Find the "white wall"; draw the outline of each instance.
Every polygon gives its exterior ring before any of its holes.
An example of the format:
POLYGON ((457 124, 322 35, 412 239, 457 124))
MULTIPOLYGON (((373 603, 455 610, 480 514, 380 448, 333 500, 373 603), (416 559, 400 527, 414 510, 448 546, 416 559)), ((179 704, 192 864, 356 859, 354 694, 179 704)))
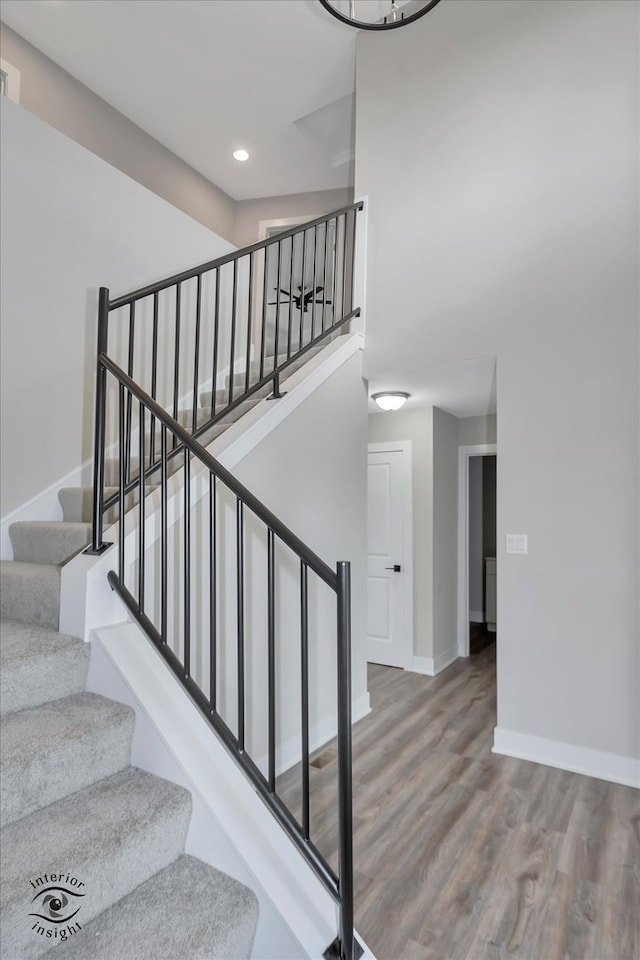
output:
POLYGON ((0 24, 1 55, 21 72, 20 103, 26 109, 212 230, 229 240, 234 241, 236 203, 229 196, 37 49, 4 24, 0 24))
POLYGON ((433 411, 433 656, 436 672, 458 656, 457 633, 457 545, 458 493, 457 488, 458 466, 458 419, 434 406, 433 411))
POLYGON ((638 5, 616 0, 577 3, 572 0, 462 0, 441 4, 412 28, 381 36, 363 33, 358 37, 356 194, 370 197, 367 334, 376 351, 365 362, 365 373, 376 375, 375 358, 388 369, 490 354, 498 356, 498 461, 498 727, 546 744, 558 742, 605 756, 640 756, 638 632, 638 5), (505 556, 506 532, 529 533, 529 556, 505 556))
POLYGON ((232 245, 20 107, 2 98, 2 291, 2 517, 74 469, 91 456, 97 294, 98 286, 107 285, 115 296, 229 251, 232 245))

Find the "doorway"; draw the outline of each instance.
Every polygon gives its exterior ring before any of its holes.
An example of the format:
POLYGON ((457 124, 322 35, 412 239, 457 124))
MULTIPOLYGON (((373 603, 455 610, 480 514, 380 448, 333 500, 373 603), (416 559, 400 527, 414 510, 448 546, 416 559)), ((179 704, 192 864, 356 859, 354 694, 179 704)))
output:
POLYGON ((495 444, 479 444, 459 447, 458 494, 458 655, 467 658, 470 653, 470 624, 478 624, 473 629, 478 637, 495 634, 497 621, 495 594, 497 578, 495 519, 496 515, 496 491, 495 472, 497 448, 495 444))

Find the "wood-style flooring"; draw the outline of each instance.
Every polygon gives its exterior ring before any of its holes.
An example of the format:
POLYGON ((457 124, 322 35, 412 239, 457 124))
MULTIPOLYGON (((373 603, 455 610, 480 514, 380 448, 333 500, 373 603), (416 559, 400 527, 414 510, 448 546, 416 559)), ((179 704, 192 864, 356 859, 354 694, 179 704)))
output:
MULTIPOLYGON (((436 679, 373 664, 369 668, 369 686, 373 711, 353 728, 355 911, 357 929, 380 960, 637 960, 640 956, 640 792, 630 788, 491 753, 495 713, 495 642, 481 636, 470 658, 457 661, 436 679)), ((311 767, 312 837, 334 866, 336 858, 335 802, 336 792, 335 750, 332 745, 322 750, 311 767)), ((299 771, 295 768, 280 778, 279 791, 294 810, 299 799, 299 771)))

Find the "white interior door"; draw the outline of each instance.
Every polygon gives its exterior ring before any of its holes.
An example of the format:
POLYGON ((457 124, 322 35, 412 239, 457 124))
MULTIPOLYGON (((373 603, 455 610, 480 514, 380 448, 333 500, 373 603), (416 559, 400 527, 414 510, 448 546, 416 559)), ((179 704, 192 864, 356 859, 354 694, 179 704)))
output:
POLYGON ((405 442, 397 445, 370 444, 368 455, 368 554, 367 577, 367 659, 371 662, 406 668, 410 666, 413 645, 412 628, 412 568, 411 501, 411 457, 410 444, 405 442))

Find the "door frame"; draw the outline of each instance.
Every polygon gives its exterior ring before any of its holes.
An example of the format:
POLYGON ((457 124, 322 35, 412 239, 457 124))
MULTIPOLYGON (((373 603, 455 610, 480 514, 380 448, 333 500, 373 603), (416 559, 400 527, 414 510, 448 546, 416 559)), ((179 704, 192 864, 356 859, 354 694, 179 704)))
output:
POLYGON ((402 454, 401 461, 403 496, 402 511, 403 559, 405 576, 403 580, 404 588, 402 592, 402 609, 404 626, 402 648, 402 669, 411 669, 414 653, 413 565, 413 501, 412 478, 412 440, 386 441, 367 444, 367 453, 381 453, 398 452, 402 454))
POLYGON ((457 623, 458 655, 462 657, 469 657, 469 579, 468 575, 469 555, 469 459, 473 456, 485 456, 497 454, 497 444, 477 444, 458 447, 458 611, 457 623))

